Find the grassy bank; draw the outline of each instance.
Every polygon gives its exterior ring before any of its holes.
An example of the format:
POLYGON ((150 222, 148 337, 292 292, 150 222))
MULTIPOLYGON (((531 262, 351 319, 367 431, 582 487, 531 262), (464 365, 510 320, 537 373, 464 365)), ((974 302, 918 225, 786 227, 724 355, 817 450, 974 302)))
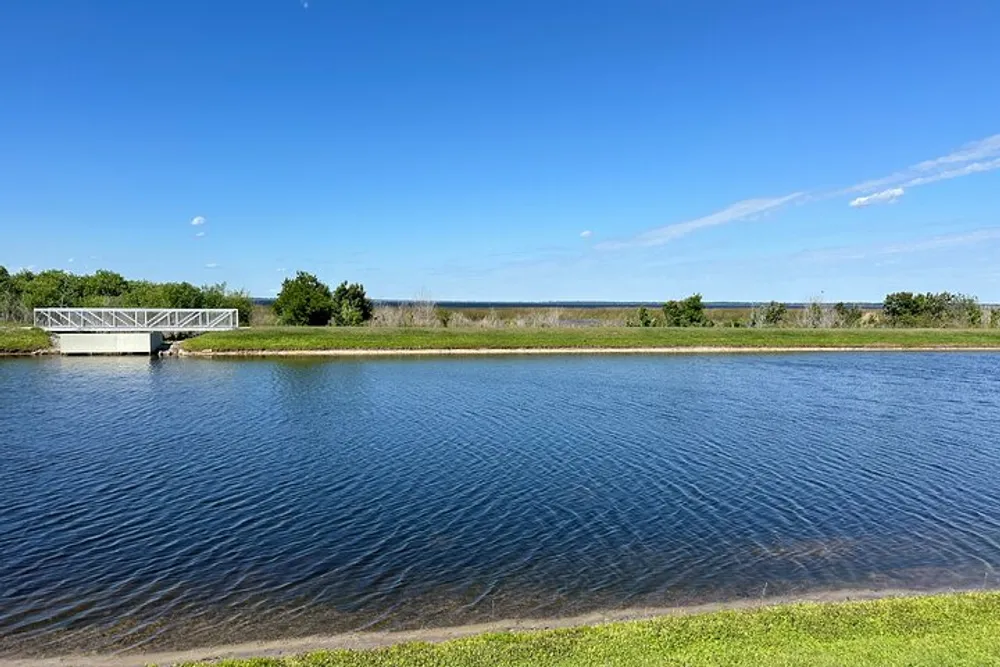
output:
POLYGON ((730 611, 548 631, 488 634, 439 644, 415 643, 368 651, 331 651, 290 658, 234 660, 219 663, 227 667, 444 666, 496 665, 625 666, 679 665, 778 666, 816 665, 886 666, 997 665, 1000 658, 1000 593, 969 593, 830 604, 803 604, 772 607, 750 611, 730 611))
POLYGON ((41 329, 4 327, 0 326, 0 354, 26 354, 48 349, 51 345, 49 335, 41 329))
POLYGON ((216 352, 367 350, 606 348, 660 348, 679 347, 759 348, 839 348, 987 347, 1000 349, 1000 330, 910 329, 751 329, 729 328, 622 328, 606 327, 553 328, 441 329, 358 327, 301 327, 267 327, 208 333, 185 341, 184 349, 194 352, 210 350, 216 352))

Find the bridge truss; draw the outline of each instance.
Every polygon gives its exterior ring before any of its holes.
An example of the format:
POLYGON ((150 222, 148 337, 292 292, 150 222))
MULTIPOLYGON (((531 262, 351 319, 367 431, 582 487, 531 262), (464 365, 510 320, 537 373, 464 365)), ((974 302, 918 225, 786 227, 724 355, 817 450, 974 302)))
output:
POLYGON ((142 309, 120 308, 35 308, 34 313, 35 326, 51 332, 191 332, 229 330, 239 328, 238 309, 142 309))

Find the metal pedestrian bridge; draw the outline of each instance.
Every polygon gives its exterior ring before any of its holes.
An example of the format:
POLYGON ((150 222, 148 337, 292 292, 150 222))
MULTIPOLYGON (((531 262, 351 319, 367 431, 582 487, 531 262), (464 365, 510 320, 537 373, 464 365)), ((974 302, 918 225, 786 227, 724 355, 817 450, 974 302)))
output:
POLYGON ((238 329, 239 324, 238 309, 148 309, 126 308, 35 308, 34 313, 34 323, 36 327, 52 332, 111 333, 151 333, 200 332, 238 329))

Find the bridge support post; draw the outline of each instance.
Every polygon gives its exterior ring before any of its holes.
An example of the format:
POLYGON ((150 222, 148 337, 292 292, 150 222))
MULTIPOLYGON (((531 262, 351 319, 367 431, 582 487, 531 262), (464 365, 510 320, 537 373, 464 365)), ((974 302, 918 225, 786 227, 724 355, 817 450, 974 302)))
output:
POLYGON ((61 354, 68 355, 105 355, 137 354, 152 355, 163 346, 163 335, 158 332, 108 332, 106 333, 60 333, 56 335, 57 346, 61 354))

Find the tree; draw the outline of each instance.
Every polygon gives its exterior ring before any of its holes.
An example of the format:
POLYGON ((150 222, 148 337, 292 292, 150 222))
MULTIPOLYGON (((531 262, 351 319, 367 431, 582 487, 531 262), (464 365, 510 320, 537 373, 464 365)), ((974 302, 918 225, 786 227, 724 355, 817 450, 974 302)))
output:
POLYGON ((121 297, 128 289, 128 282, 124 277, 117 273, 106 270, 97 270, 93 275, 84 277, 83 286, 84 297, 121 297))
POLYGON ((664 325, 670 327, 708 326, 710 322, 706 316, 701 294, 694 294, 681 301, 672 300, 665 303, 662 309, 664 316, 664 325))
POLYGON ((333 304, 332 319, 337 326, 359 326, 373 317, 374 304, 366 295, 363 285, 357 283, 349 285, 345 280, 334 291, 332 297, 333 304))
POLYGON ((23 292, 22 303, 25 308, 29 312, 35 308, 50 307, 71 307, 77 305, 82 296, 82 278, 61 270, 47 270, 39 273, 29 280, 23 292))
POLYGON ((330 323, 331 318, 334 314, 334 301, 329 287, 317 279, 314 275, 299 271, 294 278, 288 278, 283 281, 282 288, 274 304, 274 310, 281 323, 292 325, 324 326, 330 323))

